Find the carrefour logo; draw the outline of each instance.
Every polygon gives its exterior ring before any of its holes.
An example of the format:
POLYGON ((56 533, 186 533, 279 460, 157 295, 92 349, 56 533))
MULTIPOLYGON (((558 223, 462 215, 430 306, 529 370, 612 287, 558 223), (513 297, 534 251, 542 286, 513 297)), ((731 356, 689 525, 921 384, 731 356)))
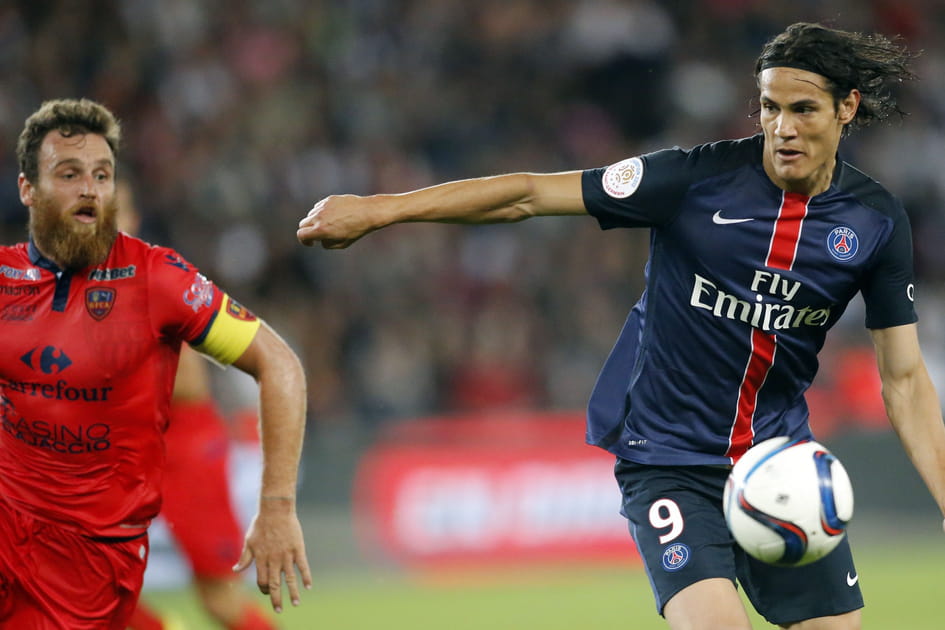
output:
POLYGON ((50 374, 61 373, 73 363, 63 350, 52 346, 46 346, 40 350, 37 346, 20 357, 20 360, 31 369, 40 371, 45 374, 50 374))
MULTIPOLYGON (((71 402, 108 402, 109 397, 114 388, 110 386, 100 387, 73 387, 67 380, 59 379, 54 382, 47 382, 41 376, 37 382, 30 381, 7 380, 2 384, 6 392, 53 400, 61 400, 71 402)), ((62 349, 51 346, 33 348, 20 357, 20 361, 33 370, 48 375, 59 374, 66 370, 73 362, 62 349)))

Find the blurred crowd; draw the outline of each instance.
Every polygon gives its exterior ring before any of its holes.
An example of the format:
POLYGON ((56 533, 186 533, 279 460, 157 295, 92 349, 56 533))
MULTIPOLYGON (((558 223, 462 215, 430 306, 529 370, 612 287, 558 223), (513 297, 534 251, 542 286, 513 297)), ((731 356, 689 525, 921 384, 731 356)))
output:
MULTIPOLYGON (((923 334, 932 371, 942 373, 941 291, 945 270, 945 97, 945 3, 935 0, 798 0, 790 3, 740 0, 6 0, 0 6, 0 233, 7 244, 25 238, 26 212, 17 199, 14 144, 25 117, 47 98, 85 96, 103 102, 121 117, 125 133, 121 171, 136 187, 148 240, 175 247, 225 289, 272 323, 300 353, 308 371, 312 423, 375 427, 398 419, 449 412, 515 407, 581 409, 628 310, 641 291, 648 236, 644 231, 600 231, 594 220, 570 218, 481 227, 403 225, 373 234, 344 252, 302 248, 294 239, 296 224, 318 199, 333 193, 399 192, 452 179, 521 170, 556 171, 600 166, 652 149, 748 135, 757 131, 753 63, 763 42, 793 21, 820 21, 846 29, 901 34, 910 47, 924 51, 916 65, 921 80, 901 88, 906 120, 857 133, 845 142, 842 154, 903 198, 914 224, 923 334)), ((851 366, 863 366, 862 316, 852 312, 824 364, 824 387, 841 387, 851 366)), ((834 416, 853 413, 837 396, 824 396, 834 416)))

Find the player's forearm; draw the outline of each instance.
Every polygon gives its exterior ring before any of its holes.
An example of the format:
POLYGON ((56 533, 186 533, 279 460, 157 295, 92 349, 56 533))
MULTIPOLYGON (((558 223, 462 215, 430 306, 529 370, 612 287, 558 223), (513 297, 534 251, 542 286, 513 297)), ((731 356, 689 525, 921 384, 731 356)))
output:
POLYGON ((576 214, 583 210, 583 202, 580 197, 580 173, 545 175, 518 173, 451 182, 399 195, 382 195, 395 211, 385 218, 391 222, 410 222, 423 221, 469 223, 489 223, 514 222, 544 214, 576 214))
POLYGON ((272 500, 290 500, 293 507, 304 433, 306 398, 306 383, 303 369, 297 356, 283 339, 265 322, 261 322, 253 341, 233 365, 251 375, 259 385, 260 433, 263 463, 261 495, 272 500))
POLYGON ((883 395, 888 416, 908 456, 925 483, 941 511, 945 516, 945 429, 938 397, 926 371, 923 369, 905 379, 899 379, 893 384, 884 384, 883 395))
POLYGON ((285 341, 265 322, 261 322, 251 343, 233 365, 253 377, 259 386, 260 430, 263 464, 261 495, 274 498, 291 499, 293 506, 304 433, 306 398, 305 376, 299 359, 285 341))
POLYGON ((259 379, 260 391, 260 430, 263 461, 262 482, 260 494, 262 501, 290 500, 294 503, 299 465, 304 437, 305 415, 305 381, 302 367, 294 353, 288 352, 280 358, 274 356, 259 379))

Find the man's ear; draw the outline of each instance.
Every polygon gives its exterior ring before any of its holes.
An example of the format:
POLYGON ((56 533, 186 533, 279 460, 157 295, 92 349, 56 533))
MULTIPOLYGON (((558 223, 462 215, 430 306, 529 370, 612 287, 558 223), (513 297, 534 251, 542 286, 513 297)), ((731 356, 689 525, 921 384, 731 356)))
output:
POLYGON ((847 96, 841 99, 838 105, 838 118, 841 124, 845 125, 851 122, 855 117, 861 98, 861 93, 856 89, 852 89, 847 96))
POLYGON ((27 178, 24 173, 20 173, 18 177, 18 185, 21 203, 30 208, 33 204, 33 185, 27 178))

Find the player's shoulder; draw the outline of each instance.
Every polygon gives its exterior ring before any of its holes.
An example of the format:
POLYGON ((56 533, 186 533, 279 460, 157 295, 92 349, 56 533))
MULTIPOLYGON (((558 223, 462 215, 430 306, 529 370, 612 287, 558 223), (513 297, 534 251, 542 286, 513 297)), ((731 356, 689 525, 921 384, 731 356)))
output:
POLYGON ((743 166, 746 162, 760 164, 762 156, 763 140, 761 133, 753 136, 736 139, 727 139, 701 144, 694 147, 688 152, 691 158, 717 167, 736 166, 743 166))
POLYGON ((725 139, 696 145, 685 149, 678 146, 645 156, 648 162, 675 163, 677 167, 687 168, 694 176, 711 176, 723 172, 742 168, 748 165, 760 166, 762 158, 763 138, 759 135, 736 139, 725 139))
POLYGON ((900 200, 876 180, 847 162, 842 161, 838 169, 835 181, 835 186, 840 192, 848 194, 864 205, 890 217, 895 218, 905 215, 905 211, 900 200))
POLYGON ((125 264, 135 264, 158 270, 166 266, 185 270, 189 270, 191 266, 177 251, 169 247, 153 244, 140 238, 120 232, 112 249, 113 262, 125 264))
POLYGON ((4 261, 14 261, 18 259, 28 259, 28 243, 24 242, 7 245, 0 245, 0 258, 4 261))
POLYGON ((29 244, 25 242, 0 246, 0 278, 6 280, 33 281, 40 279, 40 270, 32 260, 29 253, 29 244))

